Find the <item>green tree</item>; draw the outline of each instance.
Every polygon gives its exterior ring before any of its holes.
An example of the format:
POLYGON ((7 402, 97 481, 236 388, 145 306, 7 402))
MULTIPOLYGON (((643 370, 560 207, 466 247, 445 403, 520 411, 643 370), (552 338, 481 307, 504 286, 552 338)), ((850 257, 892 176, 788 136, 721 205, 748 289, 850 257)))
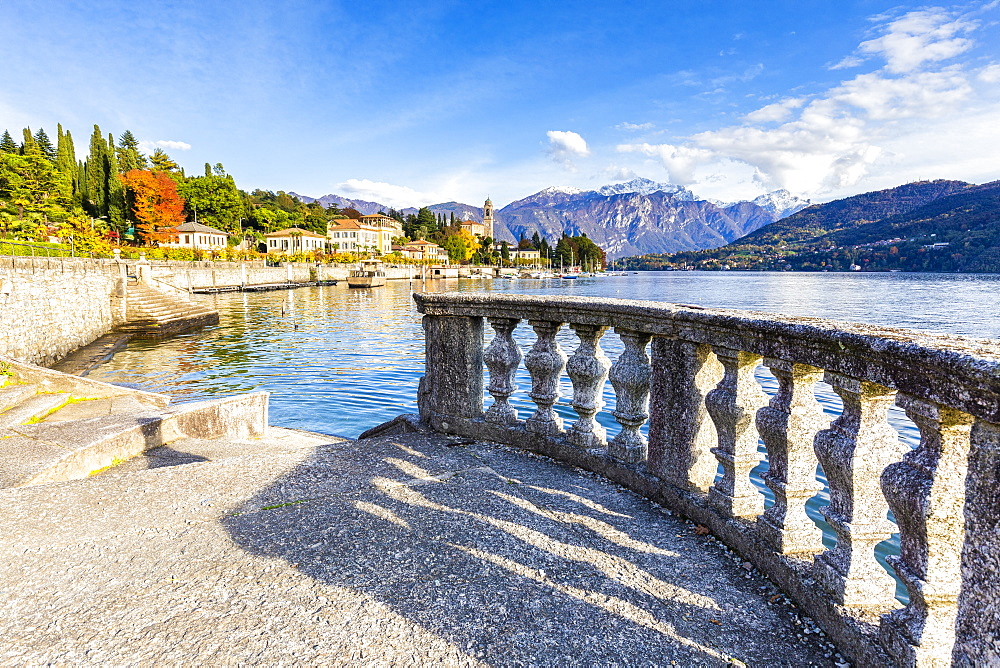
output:
POLYGON ((86 173, 88 208, 92 216, 98 217, 107 213, 107 188, 109 176, 108 169, 108 147, 103 134, 98 125, 95 124, 90 143, 90 152, 87 160, 86 173))
POLYGON ((119 138, 116 150, 116 155, 120 172, 124 174, 136 169, 141 170, 147 169, 148 165, 146 158, 139 149, 139 143, 137 139, 130 130, 125 130, 119 138))
POLYGON ((70 204, 71 186, 70 178, 58 171, 36 145, 30 143, 24 155, 6 153, 0 154, 0 200, 6 201, 18 208, 18 218, 23 218, 27 212, 39 214, 45 219, 60 218, 66 215, 66 207, 70 204))
POLYGON ((166 152, 159 148, 158 147, 150 157, 150 161, 152 165, 152 171, 156 171, 175 172, 179 170, 179 166, 166 152))
POLYGON ((34 135, 35 142, 45 157, 54 163, 56 159, 56 149, 53 145, 44 129, 40 128, 34 135))
POLYGON ((191 178, 179 184, 178 190, 187 203, 186 208, 193 215, 196 210, 198 221, 229 232, 235 231, 239 227, 240 219, 246 216, 242 198, 231 177, 209 176, 191 178))
POLYGON ((9 131, 5 130, 0 140, 0 153, 19 153, 19 148, 16 142, 12 138, 9 131))
POLYGON ((121 172, 118 163, 115 150, 115 143, 113 135, 109 133, 107 140, 108 149, 106 154, 107 166, 106 172, 108 181, 107 182, 106 198, 107 206, 105 213, 110 224, 116 229, 124 231, 127 214, 124 185, 118 177, 121 172))

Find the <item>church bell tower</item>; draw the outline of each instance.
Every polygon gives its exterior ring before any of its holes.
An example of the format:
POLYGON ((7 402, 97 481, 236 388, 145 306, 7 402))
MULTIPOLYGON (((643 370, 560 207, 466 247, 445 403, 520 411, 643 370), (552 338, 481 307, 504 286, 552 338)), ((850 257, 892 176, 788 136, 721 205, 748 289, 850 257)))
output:
POLYGON ((485 236, 487 237, 494 238, 494 207, 491 199, 487 198, 484 205, 484 214, 483 223, 485 230, 485 236))

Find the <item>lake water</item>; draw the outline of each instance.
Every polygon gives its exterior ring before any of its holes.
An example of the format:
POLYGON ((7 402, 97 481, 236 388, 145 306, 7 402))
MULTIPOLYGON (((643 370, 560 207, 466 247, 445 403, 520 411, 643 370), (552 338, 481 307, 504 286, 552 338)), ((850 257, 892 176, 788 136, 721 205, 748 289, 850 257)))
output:
MULTIPOLYGON (((625 276, 570 280, 442 280, 421 282, 392 281, 377 290, 352 290, 343 285, 260 293, 227 293, 195 297, 220 311, 220 325, 160 342, 135 341, 89 377, 109 382, 134 384, 148 390, 167 393, 182 401, 263 389, 271 391, 271 421, 276 425, 351 437, 402 412, 415 412, 417 380, 423 372, 422 331, 410 290, 499 291, 530 294, 555 294, 664 301, 822 317, 1000 339, 1000 275, 955 275, 886 273, 856 274, 687 272, 649 272, 625 276)), ((613 360, 621 344, 611 333, 601 342, 613 360)), ((575 347, 575 335, 565 330, 562 345, 570 354, 575 347)), ((523 322, 518 331, 521 342, 531 346, 530 328, 523 322)), ((563 403, 567 417, 575 414, 563 403)))
MULTIPOLYGON (((828 318, 1000 339, 1000 275, 675 272, 649 272, 626 276, 570 280, 443 280, 420 282, 393 281, 377 290, 351 289, 341 285, 261 293, 228 293, 195 297, 220 311, 220 325, 159 342, 136 340, 106 364, 90 373, 90 378, 115 383, 126 383, 186 401, 258 390, 271 391, 271 424, 350 437, 405 412, 416 412, 417 381, 423 372, 423 333, 410 291, 460 290, 640 299, 828 318)), ((901 410, 893 408, 889 418, 903 441, 914 447, 919 438, 916 428, 901 410)), ((510 400, 525 418, 534 407, 526 395, 530 380, 523 367, 518 375, 521 392, 510 400)), ((840 413, 840 400, 827 385, 817 386, 817 397, 831 418, 840 413)), ((599 418, 612 436, 619 429, 610 414, 615 399, 609 382, 605 398, 607 406, 599 418)), ((568 403, 572 387, 565 377, 558 411, 569 421, 577 417, 568 403)), ((809 513, 827 530, 818 509, 827 502, 825 491, 809 502, 809 513)), ((610 358, 615 359, 622 346, 613 333, 601 341, 610 358)), ((774 378, 762 366, 757 377, 769 395, 777 389, 774 378)), ((565 327, 559 342, 569 355, 576 347, 576 336, 565 327)), ((534 340, 530 328, 523 322, 516 335, 525 351, 534 340)), ((896 536, 878 549, 880 557, 898 550, 896 536)), ((752 475, 763 492, 770 497, 760 478, 765 462, 752 475)))

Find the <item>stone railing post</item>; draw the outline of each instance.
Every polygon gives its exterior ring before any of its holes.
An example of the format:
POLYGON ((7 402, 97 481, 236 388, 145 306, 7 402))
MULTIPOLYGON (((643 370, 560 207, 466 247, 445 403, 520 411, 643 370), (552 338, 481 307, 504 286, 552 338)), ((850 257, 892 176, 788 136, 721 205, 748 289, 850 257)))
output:
POLYGON ((502 425, 508 425, 517 423, 517 411, 509 404, 508 399, 516 389, 515 377, 522 358, 522 354, 512 335, 519 321, 514 318, 490 318, 489 323, 496 333, 494 339, 486 349, 484 355, 484 360, 490 375, 490 381, 487 390, 494 398, 494 403, 487 411, 484 416, 487 421, 502 425))
POLYGON ((774 359, 764 359, 779 383, 779 389, 768 405, 757 411, 757 427, 768 453, 769 468, 762 478, 775 495, 775 503, 760 517, 757 528, 761 538, 780 554, 816 554, 823 550, 821 530, 806 513, 805 502, 823 488, 816 478, 817 461, 813 445, 816 434, 829 423, 813 393, 814 386, 823 377, 823 371, 815 367, 774 359))
POLYGON ((639 431, 649 418, 649 392, 652 369, 646 348, 651 338, 651 334, 624 329, 615 328, 624 345, 623 352, 611 367, 609 376, 616 393, 616 407, 612 414, 621 426, 621 431, 608 445, 608 455, 627 463, 636 463, 644 461, 647 455, 647 441, 639 431))
POLYGON ((606 444, 606 431, 595 419, 595 415, 604 407, 603 391, 611 365, 610 359, 606 356, 600 346, 600 340, 607 328, 598 326, 571 324, 580 341, 579 346, 567 363, 566 370, 573 383, 574 392, 572 404, 579 417, 571 426, 567 433, 568 440, 581 448, 603 448, 606 444))
POLYGON ((907 588, 910 601, 906 608, 883 616, 879 639, 891 655, 898 657, 903 665, 930 665, 943 655, 950 656, 954 645, 957 604, 962 582, 961 551, 965 533, 963 512, 965 506, 966 474, 973 418, 966 413, 901 394, 897 402, 917 425, 921 434, 920 446, 904 455, 903 460, 887 467, 881 475, 882 488, 898 525, 900 536, 900 556, 888 556, 889 563, 907 588))
POLYGON ((648 467, 651 472, 678 488, 690 491, 707 492, 716 477, 718 463, 711 451, 717 445, 718 439, 714 424, 705 407, 705 396, 717 386, 723 375, 722 367, 709 345, 657 337, 652 340, 651 350, 652 356, 651 400, 648 454, 648 467))
POLYGON ((997 585, 997 575, 1000 571, 1000 473, 1000 425, 979 420, 973 426, 970 437, 971 445, 965 486, 965 500, 963 514, 965 525, 964 543, 961 555, 961 592, 958 599, 955 646, 951 656, 955 666, 983 666, 1000 664, 1000 589, 997 585))
POLYGON ((825 379, 842 399, 844 412, 827 429, 817 434, 815 441, 816 454, 828 480, 830 502, 821 511, 837 536, 836 548, 822 553, 814 562, 814 575, 838 604, 860 608, 884 608, 892 605, 895 597, 895 582, 874 557, 875 545, 890 537, 895 528, 887 519, 888 505, 876 481, 888 464, 898 460, 906 449, 887 421, 887 412, 895 397, 895 390, 880 385, 826 372, 825 379))
POLYGON ((764 495, 753 485, 749 473, 761 460, 758 445, 759 436, 754 424, 755 413, 768 402, 766 396, 754 377, 754 373, 761 360, 761 355, 719 347, 712 347, 724 369, 724 375, 718 386, 706 395, 706 407, 714 422, 718 437, 718 446, 712 450, 723 469, 721 477, 709 489, 709 502, 725 516, 752 518, 759 516, 764 510, 764 495))
POLYGON ((483 318, 458 316, 424 316, 423 321, 425 336, 425 373, 420 382, 418 401, 421 418, 432 423, 435 429, 448 430, 448 417, 476 418, 483 414, 483 318))
POLYGON ((537 336, 532 348, 525 356, 525 366, 529 370, 532 380, 532 388, 529 395, 538 407, 533 415, 526 420, 526 429, 530 432, 552 436, 562 433, 562 420, 551 407, 560 397, 559 382, 561 374, 566 364, 567 357, 560 347, 555 337, 562 324, 561 322, 538 321, 529 321, 537 336))

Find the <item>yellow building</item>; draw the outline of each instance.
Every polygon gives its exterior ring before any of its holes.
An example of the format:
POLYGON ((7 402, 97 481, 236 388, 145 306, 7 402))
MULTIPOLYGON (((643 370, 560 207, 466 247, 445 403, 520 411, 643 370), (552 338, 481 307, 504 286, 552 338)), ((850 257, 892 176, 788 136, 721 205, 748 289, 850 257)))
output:
POLYGON ((461 228, 468 231, 478 238, 486 238, 486 226, 482 223, 471 220, 461 221, 460 224, 461 228))
POLYGON ((325 249, 326 238, 322 235, 296 227, 293 227, 265 234, 268 253, 291 253, 317 251, 321 251, 325 249))
POLYGON ((335 219, 328 222, 327 237, 335 249, 345 252, 363 253, 370 252, 380 254, 391 252, 391 237, 387 246, 384 242, 384 228, 361 223, 360 221, 351 219, 335 219))

